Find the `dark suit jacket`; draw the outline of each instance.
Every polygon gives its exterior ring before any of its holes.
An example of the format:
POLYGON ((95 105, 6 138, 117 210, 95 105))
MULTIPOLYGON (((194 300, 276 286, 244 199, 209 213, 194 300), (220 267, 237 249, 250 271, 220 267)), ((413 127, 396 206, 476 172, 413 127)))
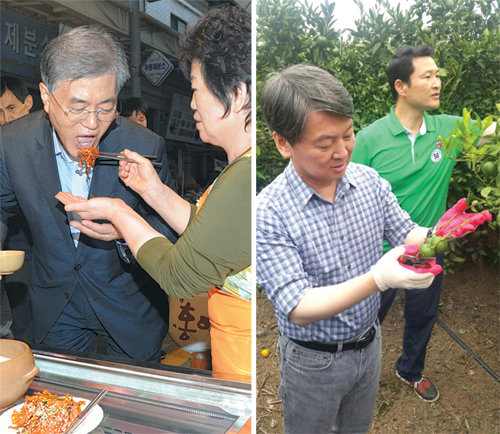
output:
POLYGON ((21 250, 25 251, 25 260, 29 260, 31 256, 31 234, 29 231, 26 220, 22 212, 19 212, 16 216, 10 217, 7 223, 8 231, 7 239, 5 241, 4 249, 15 250, 21 250))
MULTIPOLYGON (((34 343, 41 343, 65 307, 77 284, 82 288, 94 310, 108 332, 130 357, 137 359, 147 359, 160 348, 168 328, 168 301, 166 295, 134 260, 130 265, 121 260, 114 241, 100 241, 81 235, 78 247, 74 246, 66 213, 54 195, 61 190, 50 123, 43 112, 38 111, 5 125, 0 130, 0 243, 5 239, 7 218, 21 209, 27 221, 33 238, 30 291, 33 315, 34 343)), ((156 155, 163 165, 159 176, 167 184, 170 179, 164 140, 156 134, 125 118, 118 117, 101 141, 100 150, 104 152, 119 152, 126 147, 143 154, 156 155)), ((156 229, 171 237, 170 230, 139 197, 119 180, 117 161, 97 160, 90 188, 90 195, 120 198, 137 211, 156 229)))

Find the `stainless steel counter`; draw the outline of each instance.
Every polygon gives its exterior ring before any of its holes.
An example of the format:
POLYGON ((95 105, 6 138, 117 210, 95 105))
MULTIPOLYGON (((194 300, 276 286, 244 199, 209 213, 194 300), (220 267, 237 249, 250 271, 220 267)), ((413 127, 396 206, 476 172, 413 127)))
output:
POLYGON ((219 433, 239 431, 251 416, 252 407, 251 388, 249 384, 212 378, 201 371, 186 369, 181 371, 165 368, 157 369, 139 364, 132 365, 106 361, 33 350, 36 364, 40 370, 27 394, 46 389, 53 394, 63 395, 67 393, 76 397, 90 399, 96 396, 100 389, 107 389, 108 393, 100 403, 105 417, 92 433, 119 434, 196 433, 219 433))

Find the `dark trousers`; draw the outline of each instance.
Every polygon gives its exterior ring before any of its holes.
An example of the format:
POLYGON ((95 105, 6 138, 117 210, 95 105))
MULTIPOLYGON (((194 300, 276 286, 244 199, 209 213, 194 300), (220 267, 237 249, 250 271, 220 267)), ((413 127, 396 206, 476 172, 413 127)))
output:
MULTIPOLYGON (((105 352, 109 355, 128 359, 130 357, 109 334, 97 316, 89 303, 86 295, 79 285, 77 285, 66 307, 41 344, 54 348, 59 348, 88 353, 97 353, 101 351, 98 348, 99 340, 104 341, 105 347, 105 352)), ((161 355, 161 347, 147 360, 160 363, 161 355)))
MULTIPOLYGON (((426 347, 431 336, 434 324, 437 318, 438 308, 442 285, 442 273, 437 276, 429 288, 422 290, 405 290, 405 301, 404 318, 405 318, 402 353, 396 362, 396 368, 399 374, 408 381, 416 381, 420 380, 424 367, 426 352, 426 347)), ((378 316, 381 323, 388 312, 395 298, 397 289, 389 289, 381 293, 381 305, 378 316)), ((444 255, 437 255, 436 263, 443 265, 444 255)))

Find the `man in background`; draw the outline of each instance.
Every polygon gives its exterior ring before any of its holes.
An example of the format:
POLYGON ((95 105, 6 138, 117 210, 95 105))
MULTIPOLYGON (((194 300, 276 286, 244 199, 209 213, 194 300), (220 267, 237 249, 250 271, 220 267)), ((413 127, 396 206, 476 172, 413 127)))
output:
POLYGON ((148 126, 148 119, 149 109, 147 104, 142 98, 136 97, 131 97, 125 101, 122 108, 121 115, 147 128, 148 126))
POLYGON ((0 78, 0 126, 24 116, 29 113, 33 105, 33 99, 24 83, 20 80, 14 77, 2 76, 0 78))
MULTIPOLYGON (((29 296, 29 280, 31 237, 24 215, 20 211, 17 215, 8 219, 9 235, 6 239, 4 249, 25 251, 25 262, 22 268, 13 276, 6 277, 5 282, 2 286, 2 293, 5 288, 11 310, 12 324, 7 326, 8 319, 2 318, 2 335, 7 336, 12 335, 15 339, 30 342, 32 336, 30 331, 31 317, 31 310, 29 296)), ((0 126, 29 114, 33 104, 33 98, 24 82, 18 78, 2 75, 0 79, 0 126)))
MULTIPOLYGON (((434 227, 445 211, 449 182, 455 162, 444 154, 439 137, 448 137, 461 118, 444 114, 431 116, 425 112, 439 108, 441 87, 440 72, 432 56, 432 49, 427 45, 417 47, 403 46, 393 57, 388 66, 387 72, 391 91, 396 103, 387 115, 356 134, 356 147, 352 156, 352 161, 372 167, 385 179, 389 181, 401 207, 408 212, 413 221, 423 227, 434 227)), ((428 402, 435 402, 439 397, 439 393, 432 381, 423 375, 426 350, 437 316, 442 283, 441 273, 425 291, 405 291, 405 319, 402 354, 396 362, 396 376, 413 389, 420 398, 428 402)), ((396 288, 382 292, 379 320, 383 321, 396 295, 396 288)), ((437 262, 442 265, 444 257, 438 254, 437 262)), ((487 131, 494 131, 494 124, 487 131)), ((386 244, 385 251, 390 248, 386 244)))

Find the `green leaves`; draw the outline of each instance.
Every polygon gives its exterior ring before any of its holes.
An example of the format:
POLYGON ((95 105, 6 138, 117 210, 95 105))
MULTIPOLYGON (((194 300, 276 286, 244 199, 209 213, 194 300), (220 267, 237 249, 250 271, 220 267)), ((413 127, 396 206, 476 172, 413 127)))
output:
POLYGON ((488 198, 488 196, 491 192, 494 189, 491 187, 486 187, 482 189, 480 193, 482 197, 487 198, 488 198))
POLYGON ((453 264, 458 262, 457 258, 463 259, 465 255, 475 261, 483 260, 498 261, 499 255, 498 242, 493 242, 498 239, 500 207, 500 130, 498 122, 498 116, 488 116, 482 120, 478 115, 473 122, 470 110, 463 109, 463 121, 457 123, 457 129, 452 132, 449 138, 442 139, 443 147, 449 155, 455 146, 460 152, 450 156, 461 162, 455 167, 450 185, 449 202, 453 203, 456 198, 467 196, 467 202, 471 204, 471 209, 475 212, 488 210, 495 216, 489 224, 489 230, 497 234, 492 236, 477 238, 477 232, 474 242, 474 248, 457 251, 454 255, 447 258, 447 266, 453 270, 453 264), (484 132, 495 119, 497 122, 495 133, 485 136, 484 132), (483 145, 475 145, 478 139, 488 139, 483 145))

